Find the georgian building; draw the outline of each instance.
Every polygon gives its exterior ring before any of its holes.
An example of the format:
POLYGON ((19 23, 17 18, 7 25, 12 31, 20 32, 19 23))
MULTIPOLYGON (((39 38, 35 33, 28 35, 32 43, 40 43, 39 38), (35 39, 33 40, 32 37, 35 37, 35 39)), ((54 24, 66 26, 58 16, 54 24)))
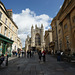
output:
POLYGON ((52 31, 53 41, 55 42, 54 51, 59 50, 61 50, 65 52, 69 52, 71 54, 75 53, 75 0, 64 0, 64 2, 61 8, 56 16, 52 21, 51 25, 52 27, 52 31))
POLYGON ((25 42, 25 47, 26 51, 30 49, 31 48, 36 48, 36 50, 44 50, 45 48, 44 33, 44 29, 42 24, 40 29, 38 26, 37 28, 37 25, 35 25, 35 30, 33 26, 31 28, 31 38, 29 37, 28 36, 25 42))
MULTIPOLYGON (((17 51, 18 45, 18 41, 17 41, 19 37, 18 36, 18 27, 13 20, 12 17, 13 13, 12 15, 12 9, 9 9, 7 10, 2 2, 0 0, 0 34, 12 41, 13 41, 12 48, 10 49, 17 51)), ((7 45, 7 43, 5 43, 5 48, 7 45)), ((20 41, 19 41, 20 43, 22 42, 20 41)), ((1 38, 1 37, 0 36, 0 38, 1 38)), ((20 39, 19 38, 19 40, 20 40, 20 39)), ((1 41, 1 40, 0 39, 0 41, 1 41)), ((3 41, 2 42, 3 44, 3 41)), ((0 44, 0 46, 1 46, 1 45, 0 44)), ((2 50, 2 47, 1 48, 2 50)), ((22 50, 22 47, 21 48, 22 50)), ((12 52, 12 51, 11 50, 11 52, 12 52)))
POLYGON ((50 48, 50 44, 52 41, 52 30, 50 29, 48 30, 46 30, 45 33, 44 37, 45 43, 45 49, 49 51, 47 52, 51 52, 52 49, 50 48))

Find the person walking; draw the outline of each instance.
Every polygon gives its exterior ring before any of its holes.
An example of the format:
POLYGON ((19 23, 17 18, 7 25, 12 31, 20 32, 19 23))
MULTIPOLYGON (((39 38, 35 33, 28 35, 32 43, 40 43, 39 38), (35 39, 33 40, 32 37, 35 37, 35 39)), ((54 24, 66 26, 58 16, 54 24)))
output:
POLYGON ((24 50, 22 50, 22 58, 24 55, 24 50))
POLYGON ((31 49, 29 52, 30 56, 31 59, 31 49))
POLYGON ((27 58, 29 58, 29 49, 27 52, 27 58))
POLYGON ((20 58, 21 51, 18 52, 19 58, 20 58))
POLYGON ((41 58, 42 54, 40 49, 38 53, 39 57, 39 61, 41 61, 41 58))
POLYGON ((46 52, 44 49, 42 53, 43 61, 44 63, 46 60, 46 56, 45 58, 46 52))

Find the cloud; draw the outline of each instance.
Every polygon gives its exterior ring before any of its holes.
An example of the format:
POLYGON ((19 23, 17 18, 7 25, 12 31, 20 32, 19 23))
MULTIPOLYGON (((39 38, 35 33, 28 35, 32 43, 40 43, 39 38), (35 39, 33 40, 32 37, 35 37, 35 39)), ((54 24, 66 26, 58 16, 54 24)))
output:
POLYGON ((30 37, 31 33, 31 27, 33 24, 34 28, 36 23, 38 27, 42 27, 41 26, 42 23, 44 25, 44 29, 46 29, 46 26, 47 28, 50 24, 52 19, 54 19, 45 14, 42 14, 37 16, 35 12, 30 10, 29 8, 28 8, 24 10, 23 9, 21 13, 17 14, 13 14, 13 19, 14 21, 17 25, 19 29, 18 31, 18 35, 20 38, 22 42, 23 48, 25 45, 25 40, 27 37, 28 34, 30 37))
POLYGON ((60 5, 59 9, 63 6, 61 5, 60 5))

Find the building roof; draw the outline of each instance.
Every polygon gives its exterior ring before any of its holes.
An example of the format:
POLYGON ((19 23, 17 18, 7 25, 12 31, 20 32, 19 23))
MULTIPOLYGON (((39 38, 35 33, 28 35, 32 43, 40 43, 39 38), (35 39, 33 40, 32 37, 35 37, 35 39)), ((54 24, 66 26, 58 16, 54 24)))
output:
MULTIPOLYGON (((12 22, 17 28, 18 28, 18 27, 13 20, 8 14, 6 9, 3 3, 0 1, 0 5, 1 4, 0 6, 0 7, 6 15, 12 22), (4 9, 1 7, 1 5, 5 8, 4 9), (5 9, 5 11, 3 10, 5 9)), ((10 10, 12 10, 11 8, 10 10)))

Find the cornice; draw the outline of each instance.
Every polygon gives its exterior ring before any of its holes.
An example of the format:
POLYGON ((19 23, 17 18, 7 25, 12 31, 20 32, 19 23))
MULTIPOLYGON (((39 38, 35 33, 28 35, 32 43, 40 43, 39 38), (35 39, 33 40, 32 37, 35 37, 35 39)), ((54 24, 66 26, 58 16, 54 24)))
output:
POLYGON ((75 0, 72 0, 66 7, 63 11, 64 5, 63 3, 63 5, 61 9, 62 9, 60 14, 59 15, 60 24, 65 18, 72 10, 73 9, 75 8, 75 0))

